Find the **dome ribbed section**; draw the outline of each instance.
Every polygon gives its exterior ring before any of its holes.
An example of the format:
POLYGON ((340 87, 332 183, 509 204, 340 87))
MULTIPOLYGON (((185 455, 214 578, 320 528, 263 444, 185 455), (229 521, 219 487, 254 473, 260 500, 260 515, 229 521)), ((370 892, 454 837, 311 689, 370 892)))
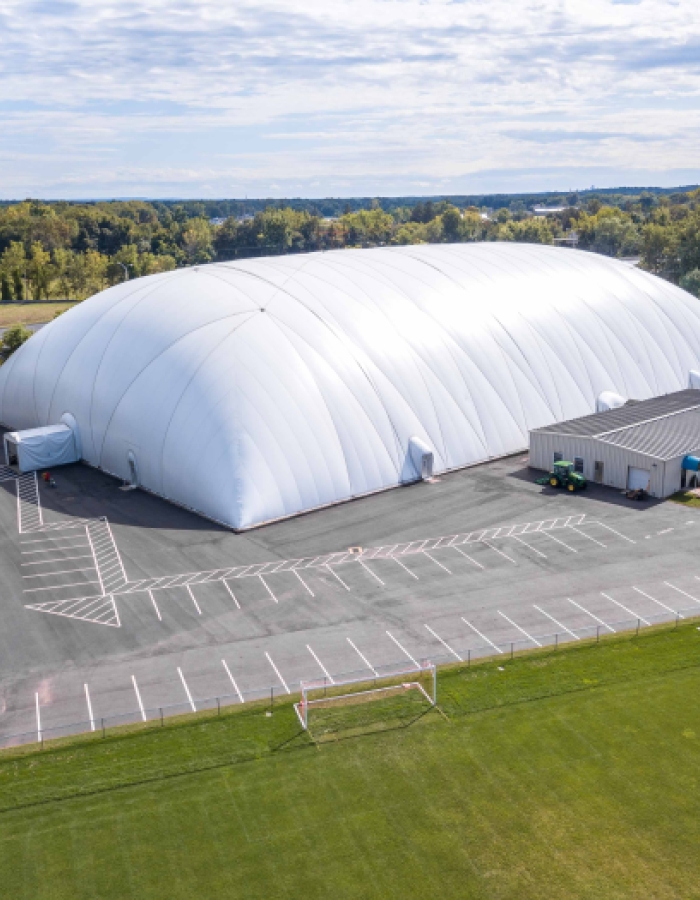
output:
POLYGON ((16 430, 51 424, 68 412, 77 422, 85 460, 128 480, 130 452, 136 459, 140 483, 147 489, 238 529, 413 480, 417 475, 408 447, 413 437, 433 451, 435 473, 526 448, 530 429, 594 412, 598 395, 607 390, 638 400, 687 387, 689 370, 700 368, 700 302, 679 288, 624 263, 584 252, 531 245, 486 243, 351 250, 220 263, 147 277, 113 287, 85 301, 40 330, 0 370, 0 421, 16 430))

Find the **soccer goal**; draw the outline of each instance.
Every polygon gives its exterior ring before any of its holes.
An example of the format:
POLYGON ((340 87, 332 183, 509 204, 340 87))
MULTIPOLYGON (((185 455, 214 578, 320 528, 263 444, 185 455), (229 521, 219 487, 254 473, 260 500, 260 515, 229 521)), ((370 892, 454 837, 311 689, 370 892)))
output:
POLYGON ((405 722, 420 716, 437 703, 436 665, 427 661, 411 667, 388 667, 378 670, 372 677, 365 674, 333 680, 328 678, 301 682, 301 697, 294 707, 302 727, 316 734, 359 728, 381 727, 397 720, 405 722))

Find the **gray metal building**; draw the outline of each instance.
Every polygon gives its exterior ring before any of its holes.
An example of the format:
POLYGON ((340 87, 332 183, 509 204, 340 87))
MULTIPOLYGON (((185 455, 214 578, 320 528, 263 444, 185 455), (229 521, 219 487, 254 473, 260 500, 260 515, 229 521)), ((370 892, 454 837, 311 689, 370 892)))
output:
POLYGON ((693 470, 693 460, 684 463, 684 457, 700 456, 700 390, 689 389, 642 401, 630 401, 618 408, 536 429, 530 432, 530 467, 550 471, 554 462, 561 459, 573 461, 576 469, 590 481, 622 489, 644 488, 652 497, 666 497, 683 488, 698 486, 698 472, 693 470))

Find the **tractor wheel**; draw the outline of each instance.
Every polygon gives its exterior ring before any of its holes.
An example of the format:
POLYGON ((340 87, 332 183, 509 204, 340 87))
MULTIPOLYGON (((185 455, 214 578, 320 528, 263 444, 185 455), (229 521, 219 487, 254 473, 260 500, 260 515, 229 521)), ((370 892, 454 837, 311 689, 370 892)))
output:
POLYGON ((558 482, 556 478, 552 477, 549 482, 552 487, 556 487, 558 486, 558 482))
POLYGON ((575 490, 576 489, 574 484, 573 483, 569 483, 571 484, 568 484, 568 488, 569 492, 574 492, 575 490))

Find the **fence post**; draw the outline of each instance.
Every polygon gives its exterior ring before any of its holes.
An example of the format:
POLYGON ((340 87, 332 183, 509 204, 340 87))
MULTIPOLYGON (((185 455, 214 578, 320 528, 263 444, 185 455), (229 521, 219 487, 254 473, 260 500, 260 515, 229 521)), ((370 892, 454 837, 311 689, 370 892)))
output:
POLYGON ((636 632, 637 636, 639 635, 640 625, 640 620, 638 617, 637 623, 637 627, 636 632))
POLYGON ((597 643, 599 643, 600 631, 600 627, 598 624, 597 629, 597 639, 596 637, 597 643))
POLYGON ((558 647, 558 633, 555 633, 555 649, 559 648, 558 647))
POLYGON ((679 620, 679 615, 677 612, 676 615, 675 628, 678 628, 679 620))
POLYGON ((104 717, 102 717, 101 720, 102 736, 104 740, 106 736, 105 730, 105 726, 104 717))
POLYGON ((270 706, 271 710, 272 710, 274 701, 274 687, 270 687, 270 701, 271 699, 270 706))
POLYGON ((221 713, 220 700, 221 699, 217 697, 217 705, 218 715, 222 714, 221 713))
POLYGON ((468 668, 470 668, 471 662, 471 649, 468 649, 468 668))
POLYGON ((511 643, 511 660, 513 660, 514 656, 514 645, 512 641, 511 643))
POLYGON ((160 718, 161 727, 163 727, 164 723, 163 714, 163 707, 159 708, 160 718))

